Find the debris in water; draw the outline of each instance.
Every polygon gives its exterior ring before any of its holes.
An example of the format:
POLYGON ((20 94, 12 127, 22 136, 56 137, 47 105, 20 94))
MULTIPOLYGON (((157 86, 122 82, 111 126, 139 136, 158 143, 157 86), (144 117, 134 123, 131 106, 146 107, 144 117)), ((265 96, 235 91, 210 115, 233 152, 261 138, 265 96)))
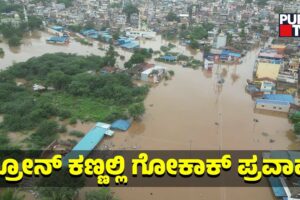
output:
POLYGON ((262 132, 262 135, 266 137, 270 135, 269 134, 265 132, 262 132))
POLYGON ((274 139, 270 139, 269 141, 270 143, 274 143, 276 141, 274 139))
POLYGON ((151 107, 152 107, 155 105, 153 104, 148 105, 151 107))
POLYGON ((252 120, 255 122, 259 122, 259 120, 255 118, 252 120))
POLYGON ((215 122, 215 125, 218 126, 220 124, 217 122, 215 122))

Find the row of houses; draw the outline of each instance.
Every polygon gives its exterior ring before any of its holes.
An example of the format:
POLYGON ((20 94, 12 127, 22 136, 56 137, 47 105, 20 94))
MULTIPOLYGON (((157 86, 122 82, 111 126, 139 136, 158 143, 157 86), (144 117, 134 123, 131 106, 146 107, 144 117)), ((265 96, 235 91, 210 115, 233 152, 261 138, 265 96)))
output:
POLYGON ((261 110, 265 110, 281 112, 288 113, 291 107, 296 104, 294 95, 295 96, 297 91, 298 85, 298 72, 299 64, 297 65, 290 61, 285 54, 286 46, 281 44, 277 45, 271 45, 266 48, 261 49, 258 54, 254 68, 253 75, 254 80, 252 81, 248 80, 247 82, 246 91, 251 94, 254 99, 255 97, 255 108, 261 110))

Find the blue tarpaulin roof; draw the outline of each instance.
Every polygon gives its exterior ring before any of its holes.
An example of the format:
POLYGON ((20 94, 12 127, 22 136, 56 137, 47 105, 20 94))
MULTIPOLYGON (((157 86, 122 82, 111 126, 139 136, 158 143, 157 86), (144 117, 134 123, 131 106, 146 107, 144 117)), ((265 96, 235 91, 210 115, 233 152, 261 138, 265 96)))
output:
POLYGON ((242 56, 240 55, 242 54, 231 51, 227 50, 223 50, 221 54, 221 56, 230 56, 239 58, 242 56))
POLYGON ((120 46, 127 49, 129 49, 138 48, 139 46, 138 42, 132 41, 133 42, 126 43, 120 46))
POLYGON ((54 37, 49 37, 51 38, 47 39, 47 41, 52 42, 66 42, 68 38, 69 37, 63 36, 62 37, 56 36, 52 36, 54 37))
POLYGON ((121 120, 118 120, 112 123, 111 128, 113 129, 117 129, 123 131, 127 131, 131 125, 131 122, 129 120, 125 120, 119 119, 121 120))
POLYGON ((177 57, 175 56, 170 55, 166 55, 159 58, 166 60, 167 61, 176 61, 177 59, 177 57))
POLYGON ((131 38, 128 38, 122 37, 117 40, 119 45, 121 45, 135 41, 131 38))
POLYGON ((64 28, 61 26, 52 26, 51 29, 55 30, 60 32, 63 31, 64 28))
POLYGON ((279 101, 291 103, 294 103, 294 99, 292 95, 282 94, 265 94, 263 97, 263 99, 265 99, 279 101))

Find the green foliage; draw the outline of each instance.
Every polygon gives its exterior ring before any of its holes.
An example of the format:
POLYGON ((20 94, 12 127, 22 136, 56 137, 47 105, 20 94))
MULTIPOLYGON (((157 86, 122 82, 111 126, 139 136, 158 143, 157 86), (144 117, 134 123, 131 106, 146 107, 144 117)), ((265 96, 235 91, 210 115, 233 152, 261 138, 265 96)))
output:
POLYGON ((80 138, 84 137, 85 134, 83 132, 74 130, 75 131, 71 131, 69 134, 72 136, 74 136, 80 138))
POLYGON ((9 189, 4 189, 4 191, 1 191, 0 195, 0 199, 3 200, 21 200, 25 199, 25 197, 18 194, 18 191, 16 189, 8 188, 9 189))
POLYGON ((131 68, 133 65, 134 64, 144 63, 146 59, 150 59, 152 56, 153 50, 151 49, 147 49, 143 48, 145 49, 136 49, 129 60, 129 61, 126 62, 124 66, 126 67, 124 68, 131 68))
POLYGON ((180 19, 177 15, 177 14, 171 11, 167 14, 166 19, 168 21, 175 21, 179 22, 180 20, 180 19))
POLYGON ((258 4, 256 5, 263 6, 267 5, 267 2, 270 0, 256 0, 255 2, 258 4))
POLYGON ((69 30, 75 32, 79 33, 83 28, 83 26, 75 24, 73 25, 69 25, 68 28, 69 30))
POLYGON ((58 129, 59 134, 60 133, 64 133, 67 132, 67 129, 65 125, 61 125, 58 129))
POLYGON ((102 188, 100 189, 88 192, 86 192, 85 199, 88 200, 117 200, 117 199, 110 190, 109 188, 102 188))
POLYGON ((137 119, 144 114, 145 110, 145 108, 143 104, 141 103, 137 103, 139 104, 134 104, 129 107, 129 112, 130 116, 134 118, 135 119, 137 119))
POLYGON ((70 118, 69 123, 71 125, 73 125, 77 123, 77 119, 75 117, 71 117, 73 118, 70 118))
POLYGON ((63 170, 50 174, 52 175, 48 178, 43 178, 39 180, 38 186, 40 186, 38 189, 39 196, 41 200, 73 200, 75 195, 77 194, 79 189, 84 186, 85 181, 83 177, 77 177, 75 182, 73 177, 68 173, 67 169, 63 169, 63 170))
POLYGON ((51 121, 48 120, 44 121, 40 124, 35 132, 31 135, 30 139, 35 145, 36 149, 39 149, 48 145, 55 139, 56 139, 57 133, 59 129, 58 130, 58 125, 55 121, 51 121))
MULTIPOLYGON (((41 27, 42 23, 42 19, 38 18, 40 17, 33 16, 29 16, 28 19, 28 24, 24 22, 23 22, 18 26, 17 27, 12 24, 8 23, 2 24, 0 26, 0 33, 2 33, 4 37, 4 38, 8 39, 8 44, 11 46, 19 46, 21 43, 22 38, 24 34, 25 33, 30 30, 33 30, 38 29, 41 27)), ((0 2, 0 6, 1 8, 1 4, 0 2)))
POLYGON ((60 120, 64 120, 70 118, 71 116, 71 112, 67 110, 60 110, 58 114, 58 115, 60 118, 60 120))
MULTIPOLYGON (((25 62, 15 64, 6 70, 0 72, 0 114, 4 117, 3 122, 0 127, 0 131, 29 131, 36 130, 28 140, 34 148, 38 148, 46 146, 56 138, 57 132, 63 132, 57 127, 48 127, 48 119, 57 119, 57 117, 62 120, 70 118, 70 123, 76 123, 76 119, 87 121, 105 121, 110 122, 121 117, 127 117, 128 109, 130 105, 142 103, 148 91, 148 87, 138 87, 133 84, 130 76, 124 73, 106 74, 101 74, 97 73, 103 66, 107 66, 109 62, 106 57, 92 56, 79 56, 71 54, 58 53, 56 54, 46 54, 40 57, 32 58, 25 62), (32 84, 37 83, 47 86, 53 86, 55 90, 47 90, 41 93, 32 91, 32 84), (17 86, 15 82, 15 78, 22 78, 28 82, 22 86, 17 86)), ((137 52, 145 57, 151 57, 151 51, 141 50, 137 52)))
POLYGON ((42 24, 42 19, 36 16, 28 16, 28 26, 30 30, 33 30, 38 29, 42 26, 43 22, 42 24))
POLYGON ((197 40, 193 39, 192 39, 190 43, 190 47, 194 49, 198 49, 200 46, 199 42, 197 40))
POLYGON ((117 52, 115 51, 113 46, 111 45, 110 44, 108 51, 106 53, 105 61, 108 66, 114 66, 116 62, 116 58, 115 57, 117 54, 117 52))
POLYGON ((18 36, 14 35, 15 36, 10 37, 8 41, 9 46, 20 46, 21 44, 21 42, 22 38, 18 36))
POLYGON ((296 135, 300 135, 300 122, 298 122, 294 124, 294 132, 296 135))
POLYGON ((292 114, 289 116, 289 119, 293 122, 291 123, 296 123, 300 122, 300 112, 296 112, 292 114))
POLYGON ((176 73, 172 70, 167 71, 169 72, 170 76, 174 76, 175 74, 176 73))
POLYGON ((132 3, 128 3, 128 5, 127 3, 123 9, 123 13, 125 13, 127 17, 127 20, 129 20, 132 14, 137 13, 138 15, 139 11, 138 8, 134 5, 132 3))
POLYGON ((3 49, 4 48, 0 48, 0 57, 3 57, 5 53, 3 49))
POLYGON ((64 3, 66 7, 68 7, 72 6, 73 0, 57 0, 57 3, 64 3))
POLYGON ((8 1, 0 0, 0 13, 7 13, 13 11, 17 11, 21 12, 22 10, 22 6, 19 4, 14 4, 9 2, 11 1, 8 1))

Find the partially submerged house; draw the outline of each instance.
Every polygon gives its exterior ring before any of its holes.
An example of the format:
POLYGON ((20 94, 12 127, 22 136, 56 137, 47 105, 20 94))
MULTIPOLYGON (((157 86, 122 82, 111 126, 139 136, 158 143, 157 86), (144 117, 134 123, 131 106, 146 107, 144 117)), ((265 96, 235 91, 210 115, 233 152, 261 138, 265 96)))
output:
POLYGON ((146 70, 141 73, 141 80, 147 82, 157 83, 161 81, 165 76, 167 72, 167 69, 165 67, 159 66, 155 66, 146 70))
POLYGON ((268 78, 276 81, 278 77, 281 66, 280 64, 264 62, 258 62, 256 68, 257 68, 256 73, 256 78, 268 78))
POLYGON ((291 104, 293 104, 295 103, 294 98, 293 96, 284 94, 265 94, 262 99, 257 99, 255 103, 255 108, 257 109, 275 111, 288 113, 290 109, 291 104))
POLYGON ((69 42, 69 37, 67 36, 54 36, 49 38, 45 41, 48 43, 53 44, 68 44, 69 42))

